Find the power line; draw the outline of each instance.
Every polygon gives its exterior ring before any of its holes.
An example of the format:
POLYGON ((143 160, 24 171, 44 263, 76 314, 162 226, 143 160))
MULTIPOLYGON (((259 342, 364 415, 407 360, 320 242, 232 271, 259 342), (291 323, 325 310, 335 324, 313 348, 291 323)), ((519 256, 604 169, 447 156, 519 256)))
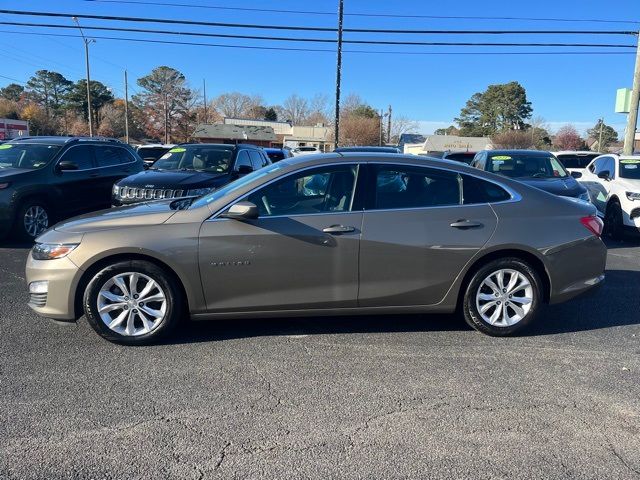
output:
MULTIPOLYGON (((137 42, 142 43, 199 46, 238 49, 283 51, 315 52, 335 53, 335 49, 280 47, 256 46, 191 42, 121 37, 99 36, 91 36, 95 39, 123 41, 137 42)), ((601 52, 597 51, 586 51, 581 52, 577 51, 553 52, 424 52, 365 50, 342 50, 346 53, 410 55, 539 55, 550 55, 557 54, 566 55, 587 54, 594 55, 601 54, 605 55, 620 54, 634 54, 634 52, 606 51, 601 52)), ((51 37, 67 37, 78 38, 70 34, 42 33, 22 32, 5 30, 0 30, 0 33, 35 35, 51 37)))
MULTIPOLYGON (((167 19, 132 17, 126 17, 103 15, 80 14, 45 12, 21 11, 0 9, 0 13, 16 15, 38 16, 64 18, 70 18, 74 17, 87 19, 132 22, 192 25, 237 28, 268 29, 279 30, 337 32, 336 28, 328 27, 281 25, 226 23, 188 20, 167 19)), ((379 29, 345 28, 343 32, 358 33, 409 34, 488 34, 492 35, 513 34, 575 34, 598 35, 637 35, 637 31, 622 31, 616 30, 612 31, 586 30, 581 31, 573 30, 418 30, 396 29, 379 29)))
MULTIPOLYGON (((515 20, 534 21, 557 22, 580 22, 622 24, 640 24, 640 21, 593 19, 546 18, 532 17, 490 16, 449 16, 414 14, 395 14, 377 13, 354 12, 350 13, 344 13, 345 16, 364 17, 407 18, 438 19, 490 20, 515 20)), ((184 3, 150 1, 128 0, 83 0, 89 2, 94 2, 122 4, 165 6, 187 8, 192 8, 237 11, 248 11, 266 13, 281 13, 311 15, 318 15, 335 16, 335 12, 323 11, 308 11, 258 8, 203 5, 184 3)))
MULTIPOLYGON (((406 41, 366 40, 342 40, 345 44, 382 45, 441 46, 498 46, 521 47, 589 47, 630 48, 636 49, 636 45, 613 44, 557 43, 487 42, 428 42, 406 41)), ((189 32, 151 29, 95 26, 84 26, 84 30, 97 30, 123 32, 146 33, 169 35, 210 37, 276 41, 301 42, 336 43, 336 39, 305 38, 262 36, 226 34, 216 34, 201 32, 189 32)), ((69 29, 75 29, 75 26, 67 25, 0 21, 0 25, 69 29)))
POLYGON ((19 84, 26 85, 26 82, 21 81, 12 77, 7 76, 3 75, 0 75, 0 78, 2 78, 10 80, 15 82, 19 84))

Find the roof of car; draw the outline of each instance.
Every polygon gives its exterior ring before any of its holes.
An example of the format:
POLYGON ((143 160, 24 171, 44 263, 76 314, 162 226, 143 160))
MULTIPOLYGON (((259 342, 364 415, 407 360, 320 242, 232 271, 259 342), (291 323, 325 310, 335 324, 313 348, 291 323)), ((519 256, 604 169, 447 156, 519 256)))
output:
POLYGON ((209 147, 222 147, 228 149, 232 149, 236 148, 239 149, 244 148, 257 149, 261 148, 253 144, 242 143, 236 144, 231 144, 209 143, 197 143, 187 143, 179 144, 179 148, 190 147, 200 147, 204 146, 209 147))
POLYGON ((502 149, 498 150, 490 150, 487 152, 491 155, 514 154, 520 154, 520 155, 524 154, 530 156, 546 156, 551 155, 549 151, 538 150, 510 149, 502 149))
POLYGON ((597 156, 601 154, 599 152, 587 151, 574 151, 568 150, 566 151, 562 151, 550 152, 556 155, 595 155, 597 156))
POLYGON ((344 147, 339 147, 334 150, 336 152, 360 152, 383 153, 398 153, 398 147, 374 146, 346 146, 344 147))
POLYGON ((83 142, 104 143, 109 142, 123 144, 120 140, 113 138, 95 136, 97 137, 71 136, 26 136, 24 137, 19 137, 11 140, 10 143, 23 143, 21 142, 30 143, 53 144, 58 144, 62 145, 73 142, 83 142))

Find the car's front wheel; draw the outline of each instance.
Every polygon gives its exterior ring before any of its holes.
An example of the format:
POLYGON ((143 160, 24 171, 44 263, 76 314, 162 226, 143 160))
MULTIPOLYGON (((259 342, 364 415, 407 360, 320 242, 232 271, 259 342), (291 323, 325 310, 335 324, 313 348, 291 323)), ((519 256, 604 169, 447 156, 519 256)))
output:
POLYGON ((90 324, 96 332, 109 341, 131 345, 139 345, 153 343, 171 331, 179 321, 183 313, 181 292, 175 281, 165 270, 150 262, 137 260, 114 263, 98 272, 89 283, 85 291, 83 301, 85 314, 90 324))
POLYGON ((49 210, 41 200, 27 200, 22 204, 18 210, 16 222, 16 234, 19 239, 27 241, 32 241, 46 230, 51 224, 51 215, 49 210))
POLYGON ((463 311, 465 319, 470 326, 479 331, 492 336, 504 336, 513 334, 525 327, 534 319, 542 299, 541 282, 537 273, 530 265, 517 258, 506 258, 493 261, 478 269, 473 275, 467 285, 463 301, 463 311))
POLYGON ((623 231, 624 225, 623 227, 622 209, 620 203, 616 200, 612 200, 607 206, 605 214, 604 227, 605 233, 615 240, 622 240, 624 235, 623 231))

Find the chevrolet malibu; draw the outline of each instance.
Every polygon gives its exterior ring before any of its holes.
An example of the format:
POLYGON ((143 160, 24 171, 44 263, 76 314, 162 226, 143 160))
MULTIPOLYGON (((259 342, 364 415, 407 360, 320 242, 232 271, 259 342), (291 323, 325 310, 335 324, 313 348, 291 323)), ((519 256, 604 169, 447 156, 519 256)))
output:
POLYGON ((599 237, 603 226, 592 205, 559 197, 515 181, 457 163, 406 156, 363 153, 335 153, 287 159, 254 172, 203 197, 161 200, 97 212, 58 224, 39 237, 25 265, 31 306, 39 315, 72 322, 84 314, 96 332, 108 340, 126 344, 150 343, 169 333, 186 315, 195 320, 230 318, 444 312, 459 311, 473 328, 492 336, 515 334, 532 321, 543 304, 566 301, 594 287, 604 279, 606 249, 599 237))

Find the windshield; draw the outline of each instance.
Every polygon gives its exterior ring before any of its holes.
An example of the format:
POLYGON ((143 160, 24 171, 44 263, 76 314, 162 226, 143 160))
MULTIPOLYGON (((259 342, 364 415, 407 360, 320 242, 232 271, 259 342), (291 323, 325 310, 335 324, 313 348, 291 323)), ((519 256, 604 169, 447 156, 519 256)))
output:
POLYGON ((232 147, 218 146, 187 146, 173 148, 153 164, 152 169, 169 170, 193 170, 214 173, 227 173, 230 169, 230 165, 233 152, 232 147))
POLYGON ((195 208, 201 207, 218 200, 227 195, 232 193, 237 190, 242 188, 256 180, 265 176, 286 166, 286 162, 278 162, 257 170, 242 177, 211 193, 196 199, 191 205, 195 208))
POLYGON ((555 156, 563 163, 563 165, 567 168, 583 169, 587 167, 590 162, 595 158, 601 154, 599 153, 595 153, 593 154, 560 154, 555 156))
POLYGON ((544 155, 533 155, 525 153, 513 153, 503 154, 497 153, 488 157, 486 170, 498 174, 513 178, 564 178, 568 176, 567 172, 560 162, 552 154, 544 155))
POLYGON ((636 159, 621 159, 619 163, 619 174, 621 178, 635 179, 640 180, 640 158, 636 159))
POLYGON ((7 143, 0 145, 0 169, 13 168, 32 170, 38 169, 44 167, 53 157, 60 148, 60 145, 35 144, 21 143, 7 143))

